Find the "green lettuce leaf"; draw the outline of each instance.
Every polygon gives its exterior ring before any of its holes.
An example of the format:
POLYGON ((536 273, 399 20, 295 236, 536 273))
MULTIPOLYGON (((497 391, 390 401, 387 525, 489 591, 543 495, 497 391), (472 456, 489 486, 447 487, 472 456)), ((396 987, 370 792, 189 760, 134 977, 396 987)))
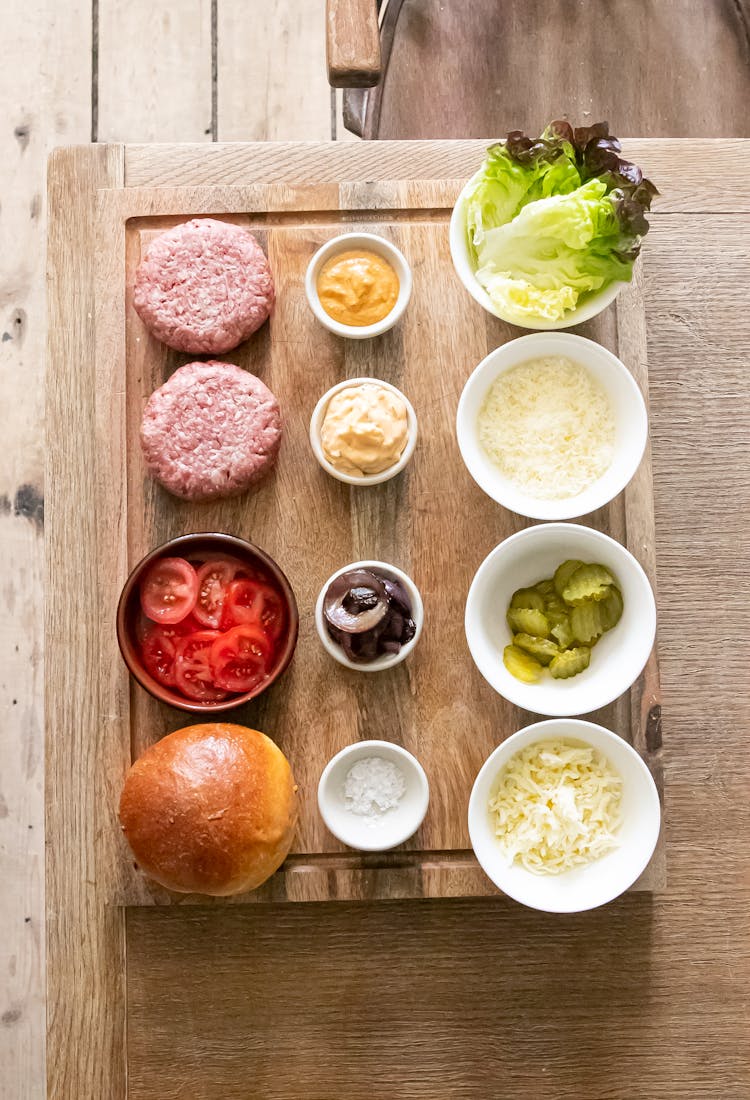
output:
POLYGON ((482 171, 472 185, 464 201, 467 237, 478 280, 504 315, 522 321, 535 318, 558 320, 577 305, 581 295, 599 290, 614 280, 629 280, 648 222, 645 215, 657 190, 638 167, 620 156, 621 145, 605 122, 575 129, 566 121, 555 121, 536 139, 516 130, 488 149, 482 171))
POLYGON ((476 181, 466 200, 466 216, 470 245, 475 249, 481 244, 488 229, 506 224, 527 204, 555 194, 565 194, 577 188, 582 183, 580 173, 573 159, 561 149, 540 147, 536 156, 526 157, 522 163, 512 155, 507 145, 499 143, 488 149, 482 176, 476 181))
POLYGON ((503 314, 523 322, 528 319, 561 320, 567 311, 575 308, 581 295, 598 290, 614 280, 629 280, 633 264, 622 252, 630 239, 623 235, 620 217, 603 181, 593 179, 568 194, 550 196, 525 205, 509 223, 487 230, 477 252, 477 279, 503 314))

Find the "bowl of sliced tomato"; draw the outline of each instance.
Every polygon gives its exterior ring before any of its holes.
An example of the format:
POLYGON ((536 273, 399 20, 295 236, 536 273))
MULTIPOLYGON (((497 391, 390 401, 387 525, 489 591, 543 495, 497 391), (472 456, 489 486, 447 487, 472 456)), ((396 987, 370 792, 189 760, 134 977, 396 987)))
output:
POLYGON ((288 666, 296 647, 299 619, 296 600, 288 579, 277 563, 259 547, 235 536, 219 533, 197 533, 178 537, 154 549, 135 566, 122 590, 117 613, 117 636, 122 655, 132 676, 152 696, 176 708, 195 714, 227 711, 254 699, 278 679, 288 666))

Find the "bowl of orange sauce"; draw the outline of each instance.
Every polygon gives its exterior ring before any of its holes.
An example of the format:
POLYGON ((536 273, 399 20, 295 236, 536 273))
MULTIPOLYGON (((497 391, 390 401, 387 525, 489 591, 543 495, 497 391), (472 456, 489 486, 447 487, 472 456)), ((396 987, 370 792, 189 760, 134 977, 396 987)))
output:
POLYGON ((412 286, 411 269, 403 253, 386 238, 370 233, 348 233, 332 238, 313 255, 306 272, 305 289, 311 309, 322 325, 337 335, 353 339, 365 339, 382 334, 394 326, 402 316, 410 298, 412 286))

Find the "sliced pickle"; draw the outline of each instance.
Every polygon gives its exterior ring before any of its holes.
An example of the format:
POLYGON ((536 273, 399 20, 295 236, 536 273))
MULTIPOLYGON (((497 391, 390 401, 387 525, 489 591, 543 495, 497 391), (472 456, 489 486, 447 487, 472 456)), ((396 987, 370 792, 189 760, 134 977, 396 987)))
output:
POLYGON ((601 636, 605 628, 602 621, 601 610, 601 604, 593 600, 586 600, 572 608, 570 615, 570 626, 575 639, 585 645, 591 645, 601 636))
POLYGON ((552 626, 551 634, 556 640, 560 648, 564 649, 572 645, 575 640, 569 617, 566 615, 552 626))
POLYGON ((582 565, 571 574, 562 592, 563 599, 570 604, 577 604, 587 600, 600 600, 605 598, 609 589, 614 583, 614 579, 609 571, 599 564, 592 563, 582 565))
POLYGON ((553 678, 560 679, 570 678, 584 671, 589 666, 591 650, 587 647, 582 646, 577 648, 567 649, 562 652, 551 661, 549 668, 550 673, 553 678))
POLYGON ((615 585, 611 585, 605 598, 599 602, 598 606, 600 610, 601 619, 604 631, 608 631, 618 624, 623 612, 623 600, 620 591, 615 585))
POLYGON ((553 658, 559 654, 559 647, 553 642, 545 638, 536 637, 523 633, 519 633, 513 636, 513 645, 536 659, 543 665, 548 665, 553 658))
POLYGON ((507 645, 503 652, 503 662, 508 671, 516 678, 527 683, 534 683, 539 680, 543 672, 543 667, 538 661, 514 645, 507 645))
POLYGON ((562 563, 555 571, 553 583, 556 592, 561 598, 569 579, 584 563, 576 559, 571 559, 562 563))
POLYGON ((569 608, 559 596, 555 593, 545 600, 544 613, 549 616, 554 615, 567 614, 569 608))
POLYGON ((544 613, 551 627, 569 618, 570 609, 565 606, 564 610, 546 609, 544 613))
POLYGON ((550 627, 547 618, 541 611, 531 608, 509 608, 506 616, 509 627, 513 633, 523 633, 543 638, 548 636, 550 627))
POLYGON ((549 598, 555 594, 554 583, 552 579, 545 579, 534 585, 534 588, 543 598, 547 602, 549 598))
POLYGON ((542 612, 544 611, 544 597, 534 588, 522 588, 513 593, 511 600, 510 607, 514 609, 533 609, 542 612))

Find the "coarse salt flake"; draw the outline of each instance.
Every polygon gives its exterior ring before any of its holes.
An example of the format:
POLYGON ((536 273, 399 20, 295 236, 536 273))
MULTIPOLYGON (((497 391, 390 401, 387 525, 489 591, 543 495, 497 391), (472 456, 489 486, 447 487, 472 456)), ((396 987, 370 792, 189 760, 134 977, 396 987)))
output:
POLYGON ((380 757, 374 756, 360 759, 352 765, 347 774, 343 785, 346 809, 356 815, 364 817, 368 824, 377 825, 389 811, 396 808, 402 799, 406 789, 406 785, 403 773, 395 764, 380 757))

